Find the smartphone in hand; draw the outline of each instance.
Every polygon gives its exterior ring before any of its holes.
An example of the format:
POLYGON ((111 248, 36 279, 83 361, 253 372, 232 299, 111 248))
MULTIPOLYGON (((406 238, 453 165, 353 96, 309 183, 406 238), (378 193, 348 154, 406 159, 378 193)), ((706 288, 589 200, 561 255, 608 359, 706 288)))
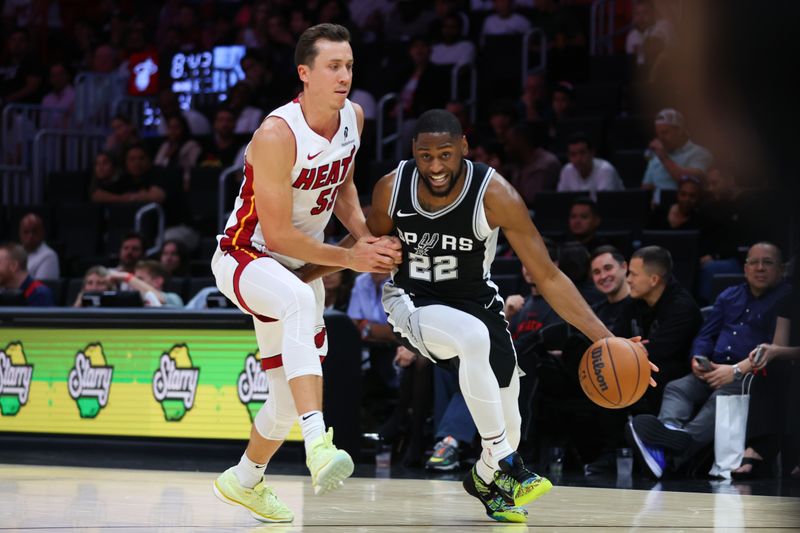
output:
POLYGON ((706 356, 700 355, 694 355, 694 359, 698 364, 703 371, 707 372, 713 370, 710 360, 706 356))
POLYGON ((761 365, 764 356, 765 350, 765 346, 764 344, 760 344, 757 349, 755 354, 753 358, 753 364, 757 367, 761 365))

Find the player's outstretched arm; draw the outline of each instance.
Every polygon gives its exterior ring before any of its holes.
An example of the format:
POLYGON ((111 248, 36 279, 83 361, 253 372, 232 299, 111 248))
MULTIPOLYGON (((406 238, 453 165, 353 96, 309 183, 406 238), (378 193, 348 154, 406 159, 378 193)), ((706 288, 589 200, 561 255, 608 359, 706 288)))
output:
MULTIPOLYGON (((375 271, 389 273, 393 269, 395 264, 399 264, 401 245, 399 239, 390 235, 394 229, 394 224, 388 213, 389 205, 394 182, 394 172, 383 177, 374 187, 372 203, 366 225, 371 235, 379 236, 377 242, 392 249, 394 261, 391 267, 375 271)), ((298 276, 305 282, 309 282, 317 278, 342 269, 338 267, 318 265, 307 265, 297 271, 298 276)), ((357 241, 352 235, 348 235, 336 245, 349 248, 355 245, 357 241)))
POLYGON ((553 263, 538 231, 531 220, 526 206, 516 190, 501 176, 495 174, 487 189, 484 202, 487 219, 491 227, 500 227, 519 258, 533 278, 539 292, 559 315, 582 332, 593 342, 601 338, 613 336, 603 323, 599 320, 569 278, 560 271, 553 263))
POLYGON ((393 267, 393 251, 376 244, 377 239, 362 238, 350 249, 325 244, 296 229, 292 223, 293 198, 290 178, 296 148, 294 138, 289 128, 282 119, 272 118, 265 121, 255 134, 247 152, 247 158, 254 170, 254 182, 255 202, 266 244, 271 251, 311 263, 343 267, 358 271, 372 271, 393 267))

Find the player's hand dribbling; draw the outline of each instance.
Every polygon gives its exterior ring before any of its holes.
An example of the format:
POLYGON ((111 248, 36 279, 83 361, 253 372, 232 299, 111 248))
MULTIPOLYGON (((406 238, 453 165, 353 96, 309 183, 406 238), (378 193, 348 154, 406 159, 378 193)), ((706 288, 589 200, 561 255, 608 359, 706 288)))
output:
MULTIPOLYGON (((648 340, 643 340, 641 336, 638 336, 627 339, 631 342, 636 343, 640 343, 647 353, 646 347, 643 346, 648 343, 648 340)), ((651 369, 651 373, 656 373, 660 371, 660 370, 653 362, 648 360, 651 369)), ((657 387, 657 383, 653 377, 651 376, 649 383, 651 387, 657 387)))
POLYGON ((360 272, 367 272, 390 273, 394 268, 396 263, 401 261, 401 254, 399 250, 395 248, 395 243, 385 237, 363 237, 357 241, 355 245, 348 250, 348 260, 346 266, 352 270, 360 272))

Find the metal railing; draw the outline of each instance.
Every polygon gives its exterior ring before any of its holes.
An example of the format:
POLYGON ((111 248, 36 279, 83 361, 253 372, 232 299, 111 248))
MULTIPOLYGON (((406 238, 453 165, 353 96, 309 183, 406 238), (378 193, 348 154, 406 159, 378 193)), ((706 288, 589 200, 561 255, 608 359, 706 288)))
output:
POLYGON ((134 219, 134 230, 139 233, 144 234, 144 220, 147 215, 151 213, 155 213, 156 219, 156 234, 152 237, 153 246, 145 251, 145 256, 151 256, 159 251, 163 245, 165 225, 165 215, 162 206, 154 202, 152 202, 143 206, 136 211, 134 219))
POLYGON ((591 55, 614 54, 615 21, 616 5, 616 0, 596 0, 591 4, 590 19, 590 51, 591 55))
POLYGON ((384 146, 395 143, 395 160, 401 159, 402 155, 401 137, 403 121, 403 107, 398 93, 389 93, 381 97, 377 105, 376 132, 376 161, 383 161, 383 152, 384 146), (384 136, 386 107, 390 103, 396 101, 395 132, 384 136))
POLYGON ((31 185, 30 172, 24 167, 13 165, 0 164, 0 192, 2 200, 2 205, 14 205, 33 204, 31 185))
POLYGON ((477 69, 473 63, 467 63, 463 64, 458 64, 454 65, 451 71, 451 100, 457 101, 460 100, 469 108, 470 116, 470 120, 474 122, 477 116, 477 69), (469 68, 469 91, 466 99, 459 98, 459 91, 460 71, 465 68, 469 68))
POLYGON ((71 130, 63 130, 43 129, 35 135, 33 140, 31 181, 32 187, 32 198, 35 203, 42 203, 44 194, 44 184, 47 176, 54 172, 72 172, 85 171, 92 168, 95 156, 103 147, 106 138, 102 133, 71 130))
POLYGON ((125 80, 116 73, 104 74, 89 72, 81 72, 76 76, 74 84, 76 93, 75 114, 76 123, 85 128, 107 129, 116 110, 119 100, 126 94, 125 80))
POLYGON ((523 88, 529 71, 531 70, 530 61, 530 44, 532 39, 537 38, 539 47, 539 61, 534 70, 546 70, 547 64, 547 39, 543 29, 535 28, 524 34, 522 42, 521 71, 521 84, 523 88))

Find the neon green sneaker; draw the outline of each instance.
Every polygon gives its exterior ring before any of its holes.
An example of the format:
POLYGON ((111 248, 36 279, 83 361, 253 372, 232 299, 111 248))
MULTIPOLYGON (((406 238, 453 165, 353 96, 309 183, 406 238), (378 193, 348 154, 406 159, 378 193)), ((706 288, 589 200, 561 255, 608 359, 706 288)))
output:
POLYGON ((499 461, 500 470, 495 472, 494 476, 497 487, 505 497, 507 502, 519 506, 527 505, 548 492, 552 489, 552 484, 549 480, 530 471, 526 468, 519 454, 515 452, 499 461))
POLYGON ((266 485, 262 480, 252 489, 241 486, 234 472, 233 466, 220 475, 213 484, 214 493, 223 502, 232 505, 239 505, 247 509, 253 518, 262 522, 276 523, 291 522, 294 517, 293 513, 275 494, 273 488, 266 485))
POLYGON ((480 500, 484 507, 487 515, 494 520, 502 522, 523 523, 527 522, 528 512, 524 509, 520 507, 511 505, 507 502, 494 483, 488 484, 480 478, 474 466, 467 474, 462 484, 467 493, 480 500))
POLYGON ((343 486, 343 481, 353 474, 354 464, 352 459, 347 452, 337 449, 333 443, 333 428, 329 428, 327 432, 310 443, 306 463, 312 477, 312 484, 315 494, 321 495, 343 486))

